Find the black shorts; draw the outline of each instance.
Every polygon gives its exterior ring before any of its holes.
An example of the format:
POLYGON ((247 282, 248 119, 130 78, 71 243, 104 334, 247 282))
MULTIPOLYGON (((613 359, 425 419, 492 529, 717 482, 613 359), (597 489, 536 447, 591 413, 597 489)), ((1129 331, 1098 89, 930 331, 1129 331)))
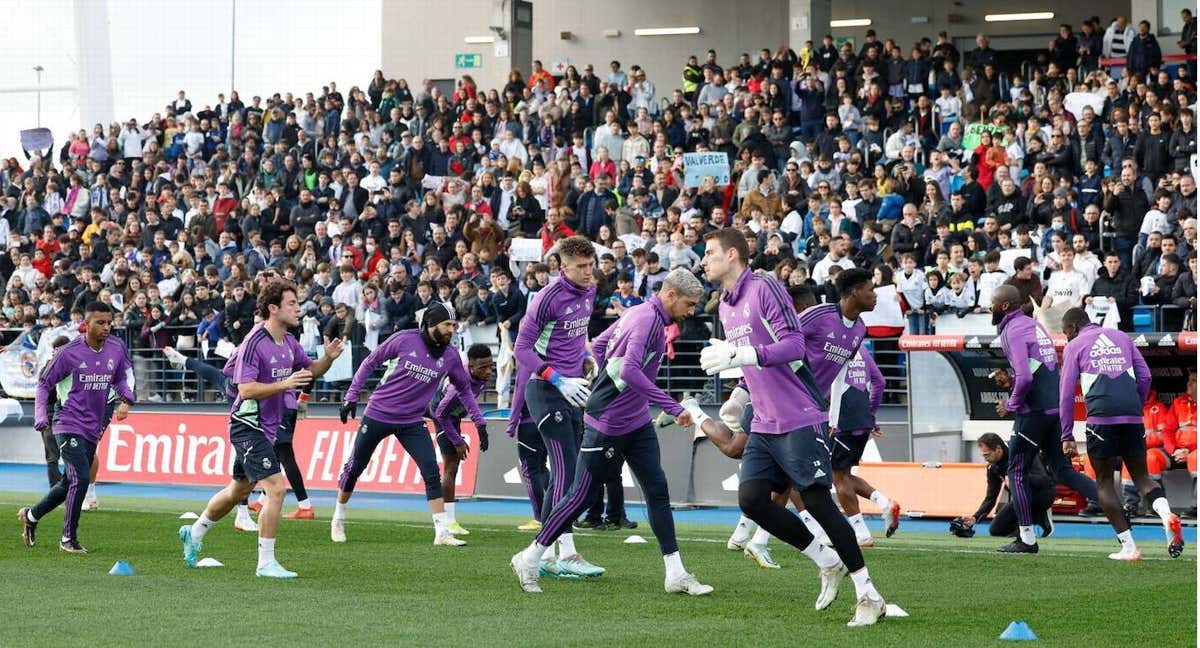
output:
POLYGON ((435 421, 436 437, 437 445, 442 457, 450 457, 455 456, 457 450, 446 431, 439 425, 435 421))
POLYGON ((831 460, 832 466, 835 470, 847 470, 859 464, 870 436, 870 432, 864 432, 860 434, 841 433, 832 435, 832 456, 831 460))
POLYGON ((232 478, 237 481, 254 483, 281 472, 280 465, 273 445, 261 430, 250 426, 238 419, 232 419, 229 428, 229 437, 235 453, 235 458, 232 469, 232 478))
POLYGON ((1085 425, 1087 449, 1088 455, 1103 459, 1145 455, 1146 451, 1145 434, 1145 427, 1141 424, 1090 424, 1085 425))
POLYGON ((781 434, 769 434, 751 433, 744 449, 739 478, 741 482, 765 479, 772 482, 774 492, 784 492, 789 484, 801 490, 814 486, 829 488, 832 484, 831 457, 827 441, 826 425, 822 423, 781 434))
POLYGON ((294 435, 298 416, 298 410, 285 408, 282 415, 275 442, 277 444, 289 444, 293 442, 294 435))

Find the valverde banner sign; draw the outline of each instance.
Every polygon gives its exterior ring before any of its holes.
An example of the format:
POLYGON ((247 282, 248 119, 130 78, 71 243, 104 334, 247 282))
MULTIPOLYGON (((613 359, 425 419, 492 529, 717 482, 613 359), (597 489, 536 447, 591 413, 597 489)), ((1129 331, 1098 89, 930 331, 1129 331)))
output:
MULTIPOLYGON (((112 421, 98 447, 99 481, 192 485, 223 485, 229 483, 234 453, 227 437, 228 414, 132 413, 124 421, 112 421)), ((342 467, 351 454, 358 429, 357 420, 344 425, 334 418, 309 418, 298 421, 293 443, 297 462, 309 489, 335 490, 342 467)), ((388 437, 377 448, 371 461, 358 481, 356 491, 424 494, 425 488, 418 468, 395 437, 388 437)), ((473 449, 461 465, 458 477, 458 493, 472 495, 476 484, 478 442, 474 424, 464 420, 461 431, 473 449)))

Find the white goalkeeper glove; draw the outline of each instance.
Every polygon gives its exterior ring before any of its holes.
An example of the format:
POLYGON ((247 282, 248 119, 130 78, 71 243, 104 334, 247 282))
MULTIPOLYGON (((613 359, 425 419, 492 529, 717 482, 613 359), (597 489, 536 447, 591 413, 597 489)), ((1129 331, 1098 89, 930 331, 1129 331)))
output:
POLYGON ((590 382, 584 378, 573 378, 563 377, 555 371, 550 377, 549 382, 558 389, 569 403, 574 406, 582 408, 586 405, 591 393, 590 386, 590 382))
POLYGON ((701 368, 709 375, 714 375, 729 369, 746 366, 756 366, 758 362, 757 354, 754 348, 750 346, 735 346, 724 340, 710 339, 710 344, 701 351, 700 358, 701 368))
POLYGON ((746 406, 750 401, 750 396, 747 390, 739 387, 734 389, 729 398, 721 407, 719 411, 720 418, 727 428, 736 434, 742 432, 741 420, 746 406))
POLYGON ((689 413, 692 418, 694 425, 698 428, 702 426, 703 422, 711 418, 700 408, 698 401, 694 398, 688 398, 680 403, 684 410, 689 413))

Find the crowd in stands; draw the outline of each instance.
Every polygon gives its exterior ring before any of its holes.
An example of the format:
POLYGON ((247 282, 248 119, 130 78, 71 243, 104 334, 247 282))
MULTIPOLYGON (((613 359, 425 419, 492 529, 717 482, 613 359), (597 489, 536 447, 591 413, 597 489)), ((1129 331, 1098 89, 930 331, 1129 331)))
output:
MULTIPOLYGON (((639 65, 571 66, 558 78, 534 61, 529 78, 514 70, 503 88, 480 88, 465 74, 450 95, 377 72, 365 86, 242 98, 236 91, 194 103, 183 90, 159 113, 80 131, 42 158, 0 160, 1 329, 67 326, 87 301, 111 303, 133 348, 161 349, 182 329, 210 342, 240 342, 252 325, 256 290, 266 273, 280 274, 298 284, 310 331, 353 339, 356 359, 393 331, 415 326, 416 314, 433 300, 446 301, 464 324, 495 324, 515 335, 528 299, 557 273, 556 240, 579 233, 603 247, 596 268, 598 318, 614 316, 648 296, 668 270, 682 265, 699 273, 705 232, 738 227, 754 252, 753 266, 791 284, 810 283, 825 300, 835 298, 832 279, 845 267, 874 268, 878 283, 896 283, 913 331, 928 331, 938 318, 987 311, 991 289, 1007 281, 1044 307, 1087 304, 1099 316, 1116 307, 1126 329, 1136 305, 1176 305, 1164 328, 1194 327, 1196 283, 1195 59, 1168 69, 1149 23, 1133 27, 1123 16, 1106 25, 1096 17, 1062 29, 1027 75, 1004 68, 982 33, 975 48, 961 53, 946 33, 911 44, 876 37, 836 46, 831 36, 803 48, 728 57, 726 51, 688 59, 680 78, 650 79, 639 65), (727 152, 732 182, 685 186, 683 154, 727 152), (510 242, 540 238, 542 261, 510 262, 510 242), (1102 66, 1100 56, 1128 56, 1124 67, 1102 66)), ((1184 9, 1183 48, 1195 53, 1195 18, 1184 9)), ((717 310, 714 290, 696 316, 717 310)))

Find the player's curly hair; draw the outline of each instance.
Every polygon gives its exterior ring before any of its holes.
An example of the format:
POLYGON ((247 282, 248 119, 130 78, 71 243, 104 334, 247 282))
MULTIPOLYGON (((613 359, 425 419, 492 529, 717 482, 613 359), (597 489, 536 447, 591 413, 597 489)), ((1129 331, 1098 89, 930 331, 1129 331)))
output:
POLYGON ((582 258, 594 258, 596 255, 594 246, 590 241, 581 236, 573 236, 561 240, 558 244, 557 251, 561 257, 582 258))
POLYGON ((259 317, 265 320, 269 317, 269 306, 281 306, 283 297, 285 293, 290 292, 298 296, 298 291, 295 285, 291 281, 283 280, 267 282, 261 289, 257 298, 257 309, 259 317))

